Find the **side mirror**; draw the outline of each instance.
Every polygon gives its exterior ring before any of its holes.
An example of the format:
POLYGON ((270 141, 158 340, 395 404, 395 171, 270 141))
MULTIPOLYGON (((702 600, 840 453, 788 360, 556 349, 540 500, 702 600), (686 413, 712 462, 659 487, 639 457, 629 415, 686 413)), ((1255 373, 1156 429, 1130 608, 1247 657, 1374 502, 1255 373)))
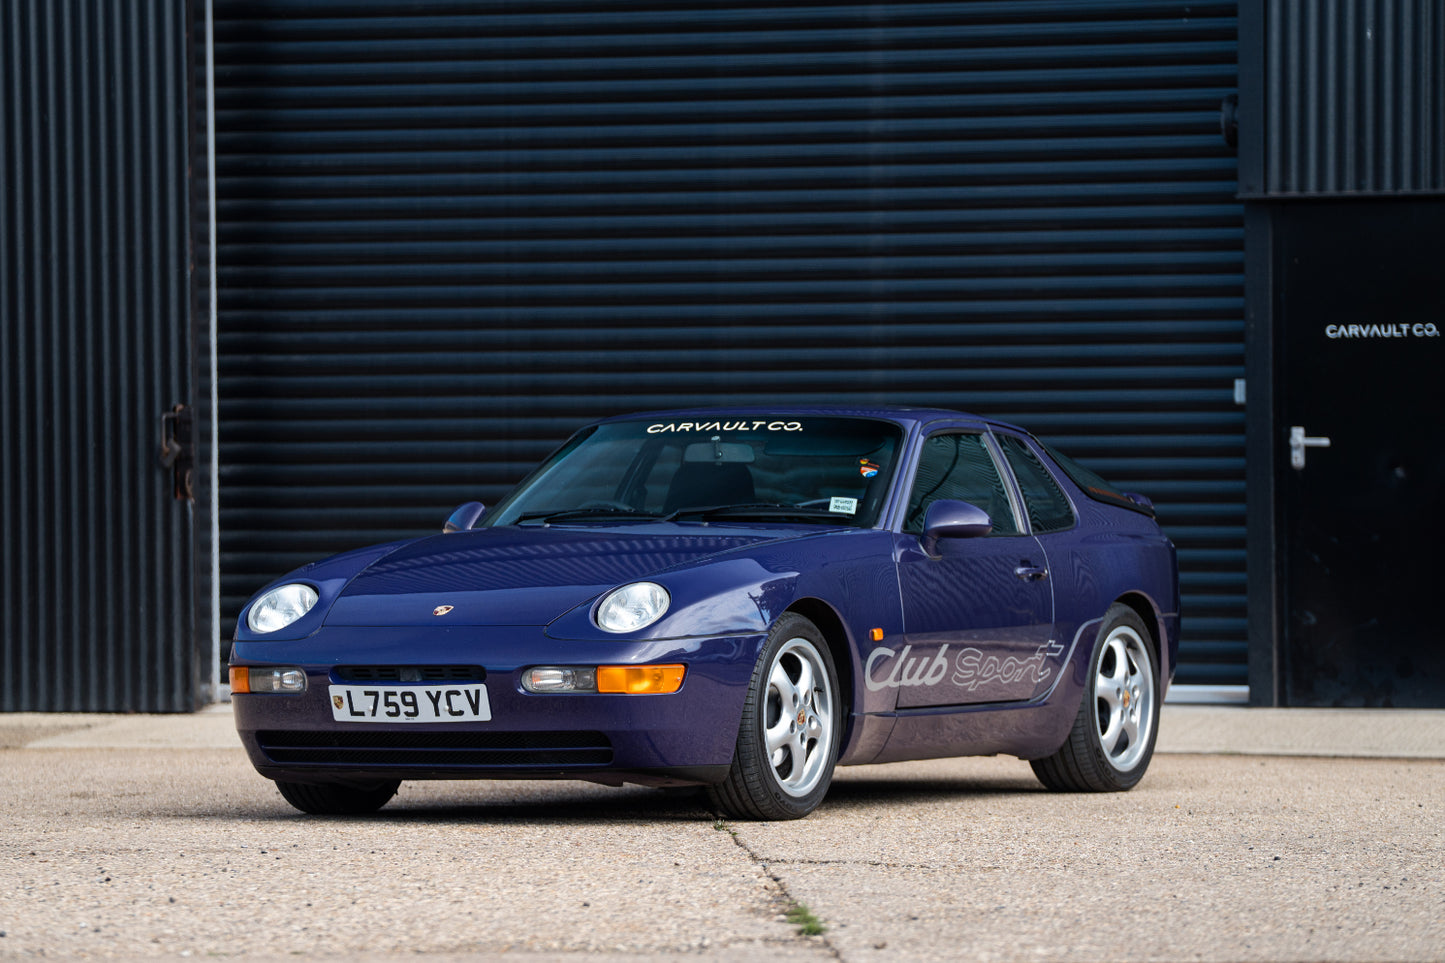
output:
POLYGON ((456 509, 447 520, 443 527, 443 533, 449 533, 470 530, 474 525, 486 512, 486 508, 481 502, 472 501, 463 504, 456 509))
POLYGON ((930 557, 938 556, 937 545, 940 538, 969 538, 989 535, 992 529, 992 521, 984 510, 970 503, 958 500, 940 499, 930 504, 925 514, 921 546, 930 557))
POLYGON ((1153 514, 1155 508, 1151 499, 1145 495, 1133 492, 1124 492, 1123 495, 1135 504, 1153 514))

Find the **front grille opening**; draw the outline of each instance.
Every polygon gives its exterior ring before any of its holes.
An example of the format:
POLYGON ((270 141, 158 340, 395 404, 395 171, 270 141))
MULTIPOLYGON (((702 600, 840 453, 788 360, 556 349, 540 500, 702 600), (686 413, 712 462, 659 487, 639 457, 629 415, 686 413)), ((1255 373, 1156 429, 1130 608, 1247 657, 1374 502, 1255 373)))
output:
POLYGON ((333 680, 342 683, 415 683, 485 682, 487 672, 482 666, 468 665, 338 665, 332 671, 333 680))
POLYGON ((256 733, 261 750, 276 764, 320 764, 403 768, 447 767, 452 768, 499 769, 569 766, 599 766, 611 764, 614 754, 609 739, 601 732, 547 732, 263 731, 256 733))

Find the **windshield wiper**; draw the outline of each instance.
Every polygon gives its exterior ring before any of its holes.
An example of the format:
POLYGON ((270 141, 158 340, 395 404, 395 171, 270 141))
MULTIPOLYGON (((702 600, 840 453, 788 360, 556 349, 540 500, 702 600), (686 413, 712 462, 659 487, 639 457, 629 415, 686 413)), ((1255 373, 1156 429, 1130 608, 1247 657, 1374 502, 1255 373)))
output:
POLYGON ((769 520, 789 518, 800 518, 812 520, 823 519, 843 523, 847 517, 823 508, 800 506, 792 506, 780 503, 745 503, 699 507, 689 507, 680 509, 664 517, 664 521, 687 519, 705 520, 731 518, 743 519, 747 518, 769 520))
POLYGON ((516 520, 518 524, 539 521, 545 524, 556 522, 595 520, 619 521, 628 520, 650 521, 660 518, 657 514, 633 509, 606 507, 536 511, 522 513, 516 520))

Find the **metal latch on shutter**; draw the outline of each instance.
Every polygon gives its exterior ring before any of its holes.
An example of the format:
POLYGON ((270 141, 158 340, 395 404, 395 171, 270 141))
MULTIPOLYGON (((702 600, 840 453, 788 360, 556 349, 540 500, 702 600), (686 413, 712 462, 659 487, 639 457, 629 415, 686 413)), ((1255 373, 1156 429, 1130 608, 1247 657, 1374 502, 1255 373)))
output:
POLYGON ((162 467, 170 470, 172 474, 172 495, 177 500, 193 500, 194 442, 194 426, 192 409, 188 405, 176 404, 160 418, 160 446, 159 460, 162 467))

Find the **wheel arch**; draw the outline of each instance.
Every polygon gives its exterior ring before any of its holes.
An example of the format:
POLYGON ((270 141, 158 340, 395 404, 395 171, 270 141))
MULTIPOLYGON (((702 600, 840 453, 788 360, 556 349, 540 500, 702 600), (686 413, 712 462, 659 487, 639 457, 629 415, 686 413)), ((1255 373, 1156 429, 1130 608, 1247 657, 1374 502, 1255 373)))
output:
MULTIPOLYGON (((839 695, 847 697, 847 704, 841 707, 845 720, 851 719, 855 697, 853 686, 855 672, 848 633, 841 618, 833 608, 821 599, 805 597, 794 601, 786 610, 806 618, 818 628, 827 644, 838 676, 839 695)), ((850 725, 845 724, 843 744, 847 744, 850 725)))
POLYGON ((1147 596, 1138 592, 1128 592, 1116 599, 1114 603, 1126 606, 1137 614, 1149 633, 1149 640, 1156 662, 1161 699, 1168 680, 1172 677, 1173 667, 1168 664, 1169 653, 1166 644, 1166 637, 1160 611, 1147 596))

